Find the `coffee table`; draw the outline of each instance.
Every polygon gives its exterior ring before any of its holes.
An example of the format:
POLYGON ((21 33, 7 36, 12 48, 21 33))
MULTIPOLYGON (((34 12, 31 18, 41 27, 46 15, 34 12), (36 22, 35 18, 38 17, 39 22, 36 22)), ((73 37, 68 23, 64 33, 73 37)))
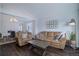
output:
POLYGON ((42 56, 43 54, 44 56, 49 45, 48 42, 41 40, 37 40, 39 39, 35 40, 31 40, 27 42, 33 45, 32 46, 36 47, 34 46, 39 47, 43 49, 44 49, 42 56))

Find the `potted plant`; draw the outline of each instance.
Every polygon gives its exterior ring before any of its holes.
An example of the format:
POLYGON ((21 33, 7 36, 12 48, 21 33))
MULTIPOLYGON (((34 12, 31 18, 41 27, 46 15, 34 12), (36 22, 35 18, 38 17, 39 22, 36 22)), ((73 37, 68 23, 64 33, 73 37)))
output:
POLYGON ((72 32, 71 33, 70 35, 71 47, 75 48, 76 42, 76 34, 72 32))

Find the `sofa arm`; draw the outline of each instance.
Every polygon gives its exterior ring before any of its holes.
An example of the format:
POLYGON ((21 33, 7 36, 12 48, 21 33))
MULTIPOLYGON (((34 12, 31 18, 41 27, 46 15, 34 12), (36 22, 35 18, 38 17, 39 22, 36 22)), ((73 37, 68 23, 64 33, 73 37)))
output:
POLYGON ((62 38, 59 40, 60 44, 60 48, 63 49, 65 48, 66 42, 66 38, 62 38))

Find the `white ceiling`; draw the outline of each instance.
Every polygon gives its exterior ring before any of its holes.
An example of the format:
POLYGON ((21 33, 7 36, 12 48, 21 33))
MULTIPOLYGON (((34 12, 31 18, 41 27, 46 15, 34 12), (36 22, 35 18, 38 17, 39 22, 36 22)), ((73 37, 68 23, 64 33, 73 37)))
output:
MULTIPOLYGON (((67 11, 71 9, 72 10, 74 11, 76 7, 76 4, 67 4, 69 3, 65 4, 55 4, 57 3, 53 4, 55 3, 51 4, 53 3, 45 4, 40 4, 28 3, 24 4, 26 3, 20 4, 21 3, 16 4, 12 3, 13 4, 2 4, 2 11, 0 11, 8 14, 11 14, 17 16, 23 17, 30 20, 40 19, 43 18, 41 19, 46 18, 47 18, 51 17, 49 18, 53 17, 57 17, 57 19, 59 15, 59 17, 62 16, 63 18, 65 10, 67 11), (63 15, 60 15, 61 14, 63 15)), ((1 4, 0 3, 0 5, 1 5, 1 4)), ((72 12, 71 11, 71 13, 72 13, 72 12)))

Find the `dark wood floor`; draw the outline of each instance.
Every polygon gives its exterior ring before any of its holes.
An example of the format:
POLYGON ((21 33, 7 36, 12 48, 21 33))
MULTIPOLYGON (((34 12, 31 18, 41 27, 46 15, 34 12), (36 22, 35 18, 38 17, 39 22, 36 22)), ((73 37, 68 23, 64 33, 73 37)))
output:
POLYGON ((79 49, 74 49, 68 46, 66 46, 64 50, 54 48, 50 47, 48 48, 47 53, 46 55, 49 56, 79 56, 79 49))
MULTIPOLYGON (((29 45, 26 45, 22 47, 17 46, 15 43, 12 43, 10 44, 1 45, 0 48, 0 56, 39 56, 41 55, 37 54, 38 52, 42 52, 41 51, 39 48, 36 54, 34 51, 32 51, 29 47, 29 45)), ((79 49, 77 49, 75 50, 69 47, 67 47, 63 50, 57 49, 52 47, 48 47, 48 48, 45 55, 48 56, 79 56, 79 49)))
POLYGON ((22 47, 20 47, 14 43, 10 43, 12 44, 7 44, 0 46, 0 55, 3 56, 36 56, 38 54, 36 54, 28 48, 30 46, 26 45, 22 47))

